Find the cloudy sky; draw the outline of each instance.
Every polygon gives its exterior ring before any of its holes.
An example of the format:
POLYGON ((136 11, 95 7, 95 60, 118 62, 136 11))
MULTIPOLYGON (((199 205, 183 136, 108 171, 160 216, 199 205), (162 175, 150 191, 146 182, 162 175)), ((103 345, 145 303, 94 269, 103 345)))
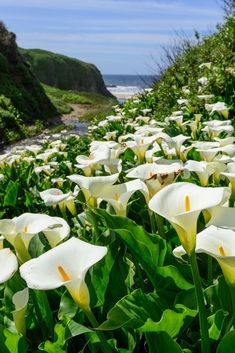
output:
POLYGON ((178 33, 184 33, 191 38, 196 28, 200 33, 205 34, 215 30, 216 23, 221 22, 223 17, 223 13, 218 0, 127 0, 0 0, 0 19, 4 21, 8 29, 16 33, 19 46, 26 48, 41 48, 74 57, 96 64, 103 74, 153 74, 155 66, 154 60, 158 61, 162 51, 162 46, 168 46, 178 33))

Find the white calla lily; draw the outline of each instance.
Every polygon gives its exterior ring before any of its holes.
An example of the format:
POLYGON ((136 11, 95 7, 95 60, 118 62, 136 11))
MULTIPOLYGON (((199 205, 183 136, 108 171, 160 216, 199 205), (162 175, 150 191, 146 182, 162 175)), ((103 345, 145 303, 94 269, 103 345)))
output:
POLYGON ((137 157, 140 163, 144 163, 143 162, 145 158, 145 154, 151 144, 156 140, 156 136, 155 135, 146 137, 144 136, 138 135, 134 135, 133 138, 134 141, 126 141, 126 146, 132 150, 137 157))
MULTIPOLYGON (((144 181, 149 190, 150 198, 151 198, 160 190, 166 186, 174 182, 179 175, 182 169, 182 164, 175 162, 177 163, 166 164, 148 163, 138 166, 130 171, 126 176, 129 178, 135 178, 144 181)), ((158 162, 161 163, 161 160, 158 162)))
POLYGON ((192 173, 192 172, 196 174, 198 176, 201 186, 207 186, 208 184, 209 177, 214 173, 215 169, 209 162, 204 161, 200 161, 188 160, 186 163, 184 168, 190 172, 192 173))
POLYGON ((172 141, 173 141, 177 156, 180 157, 181 149, 182 146, 184 142, 190 139, 190 138, 191 137, 187 136, 181 134, 179 135, 178 135, 174 137, 172 137, 172 141))
POLYGON ((235 162, 232 162, 227 164, 227 171, 225 172, 221 172, 221 175, 226 177, 230 182, 229 186, 230 186, 232 193, 231 198, 232 196, 233 201, 235 201, 235 162))
POLYGON ((227 207, 217 206, 208 210, 208 211, 210 215, 210 219, 208 223, 207 222, 207 227, 213 225, 218 227, 227 228, 235 230, 235 208, 231 207, 227 207))
POLYGON ((0 234, 3 235, 6 240, 15 247, 18 258, 22 262, 30 258, 28 251, 29 244, 32 238, 38 233, 43 232, 48 238, 49 243, 55 245, 63 239, 68 236, 68 226, 65 225, 66 222, 61 218, 57 217, 53 217, 43 214, 24 213, 20 216, 12 219, 5 219, 0 221, 0 234), (44 231, 49 231, 46 234, 44 231), (54 234, 54 239, 51 238, 54 234))
POLYGON ((107 254, 107 247, 93 245, 85 242, 74 237, 34 259, 27 262, 20 267, 20 273, 22 277, 26 282, 29 288, 35 289, 46 290, 54 289, 65 285, 75 302, 84 310, 89 310, 89 292, 85 282, 85 276, 89 268, 102 259, 107 254))
POLYGON ((115 185, 111 185, 104 189, 102 193, 102 196, 98 199, 100 200, 104 200, 111 204, 115 211, 117 215, 122 216, 126 216, 127 212, 127 205, 130 198, 136 191, 140 191, 144 196, 146 200, 147 204, 149 200, 149 192, 147 187, 144 182, 138 179, 131 181, 121 184, 115 185))
POLYGON ((74 190, 74 193, 70 192, 69 192, 65 194, 59 189, 55 188, 51 188, 43 191, 39 193, 46 206, 54 206, 58 205, 62 213, 64 212, 66 207, 68 208, 72 215, 76 216, 76 208, 75 204, 74 199, 77 195, 79 191, 80 190, 74 190))
POLYGON ((84 195, 86 201, 88 205, 92 207, 96 205, 96 203, 97 197, 101 196, 104 189, 110 185, 114 184, 117 180, 119 176, 119 173, 107 176, 99 176, 89 177, 78 175, 73 175, 67 176, 67 178, 79 185, 84 195))
POLYGON ((8 248, 4 248, 0 250, 0 283, 3 283, 10 279, 18 269, 18 262, 16 257, 14 253, 8 248))
MULTIPOLYGON (((215 258, 218 262, 223 272, 225 279, 230 286, 235 286, 235 234, 234 230, 215 227, 212 225, 201 232, 197 234, 196 241, 196 247, 195 249, 196 253, 205 253, 215 258)), ((181 246, 176 248, 173 252, 176 257, 180 257, 186 253, 184 248, 181 246)))
POLYGON ((16 292, 13 296, 12 299, 13 304, 15 305, 15 309, 12 313, 14 320, 17 332, 23 334, 21 335, 25 335, 26 331, 25 318, 29 296, 29 292, 28 288, 26 288, 21 291, 16 292))
POLYGON ((217 188, 201 187, 190 183, 182 182, 167 186, 156 194, 149 202, 149 208, 169 221, 175 229, 185 250, 189 255, 194 251, 195 247, 198 217, 202 210, 210 208, 224 203, 230 197, 230 192, 228 188, 219 187, 217 188))

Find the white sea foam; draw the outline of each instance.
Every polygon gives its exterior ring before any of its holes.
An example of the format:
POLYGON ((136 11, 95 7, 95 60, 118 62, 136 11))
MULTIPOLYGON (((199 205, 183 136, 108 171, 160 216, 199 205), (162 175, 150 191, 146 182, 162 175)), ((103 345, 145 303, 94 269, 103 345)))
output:
POLYGON ((119 98, 123 98, 130 97, 134 95, 139 94, 144 92, 143 88, 136 86, 121 86, 117 85, 119 86, 107 86, 107 89, 115 96, 119 98))

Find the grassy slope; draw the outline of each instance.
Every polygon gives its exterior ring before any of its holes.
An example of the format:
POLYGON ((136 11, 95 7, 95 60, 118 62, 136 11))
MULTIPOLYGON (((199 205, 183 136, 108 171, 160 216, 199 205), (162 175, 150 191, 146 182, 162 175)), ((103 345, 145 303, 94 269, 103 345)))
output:
POLYGON ((109 97, 110 95, 106 88, 101 74, 95 65, 91 64, 59 54, 39 49, 20 49, 25 58, 29 61, 38 79, 45 84, 62 89, 69 90, 73 90, 99 93, 109 97))
POLYGON ((53 103, 61 114, 66 114, 72 111, 70 104, 79 104, 83 105, 85 111, 85 115, 79 120, 91 120, 95 116, 99 115, 101 117, 106 114, 108 114, 111 110, 113 105, 116 104, 116 100, 96 93, 88 92, 80 92, 68 90, 61 90, 57 88, 48 86, 43 84, 43 86, 48 96, 53 103))
POLYGON ((197 98, 198 90, 198 79, 204 76, 208 77, 208 83, 205 87, 201 87, 200 95, 211 93, 215 95, 215 102, 219 100, 224 102, 231 106, 235 107, 235 27, 235 16, 228 19, 225 24, 218 27, 218 32, 213 35, 198 40, 197 45, 191 45, 185 42, 184 49, 180 48, 183 54, 173 59, 174 63, 163 73, 161 79, 155 84, 155 102, 156 118, 161 119, 171 113, 173 109, 178 110, 177 98, 186 98, 190 100, 193 106, 202 106, 205 102, 197 98), (211 70, 206 67, 199 69, 199 65, 208 62, 212 63, 211 70), (189 94, 185 94, 181 87, 187 86, 190 92, 189 94))

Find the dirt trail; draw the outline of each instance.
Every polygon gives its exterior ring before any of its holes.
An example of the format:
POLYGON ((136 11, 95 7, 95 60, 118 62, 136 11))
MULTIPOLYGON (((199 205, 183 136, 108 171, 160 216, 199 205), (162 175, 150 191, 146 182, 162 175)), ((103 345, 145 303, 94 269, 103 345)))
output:
POLYGON ((73 111, 67 114, 64 114, 61 118, 62 122, 65 124, 67 124, 71 122, 75 122, 78 121, 80 117, 81 117, 87 113, 89 109, 89 105, 85 104, 70 104, 71 108, 72 106, 73 111))

